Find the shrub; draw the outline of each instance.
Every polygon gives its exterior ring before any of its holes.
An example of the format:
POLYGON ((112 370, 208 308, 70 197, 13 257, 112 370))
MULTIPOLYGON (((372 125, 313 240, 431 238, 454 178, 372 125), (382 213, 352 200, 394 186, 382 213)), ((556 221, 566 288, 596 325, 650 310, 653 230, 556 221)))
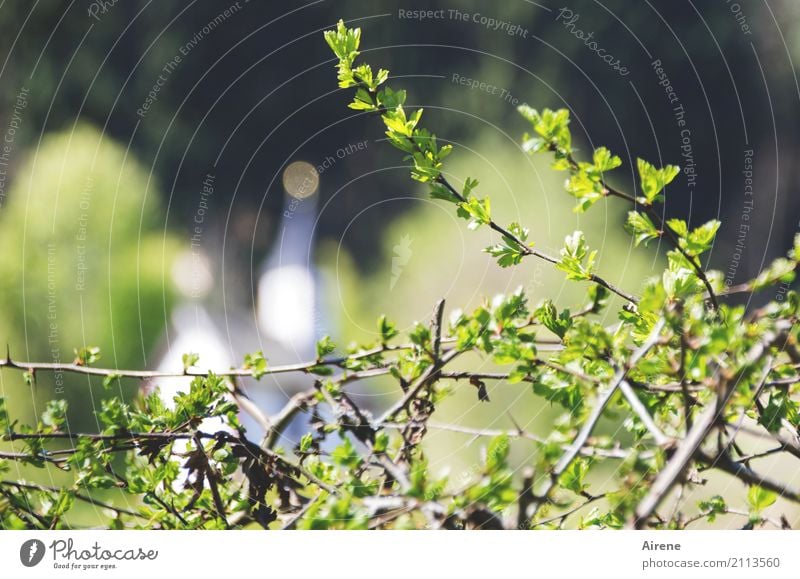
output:
MULTIPOLYGON (((714 220, 694 228, 681 219, 663 219, 663 200, 679 169, 638 160, 639 192, 631 195, 614 187, 606 179, 622 160, 602 146, 581 160, 573 147, 567 110, 518 109, 531 128, 521 145, 532 154, 551 155, 553 169, 566 173, 566 188, 581 212, 610 197, 631 205, 625 226, 637 246, 657 240, 670 244, 665 270, 633 291, 614 286, 598 269, 596 255, 580 230, 568 235, 558 256, 539 251, 523 224, 499 224, 493 216, 489 197, 478 195, 478 183, 468 177, 457 185, 444 176, 443 165, 451 150, 421 125, 422 111, 405 108, 406 92, 388 87, 389 72, 358 61, 361 31, 340 24, 324 37, 337 57, 339 86, 356 92, 351 108, 382 119, 389 142, 407 155, 412 178, 429 186, 431 196, 451 205, 469 229, 488 228, 497 233, 497 242, 486 249, 503 268, 531 259, 544 260, 587 289, 585 303, 571 310, 548 300, 532 306, 522 291, 495 297, 469 313, 454 309, 446 319, 444 301, 436 303, 430 320, 402 337, 386 317, 378 319, 379 341, 352 348, 339 357, 330 339, 319 342, 316 359, 290 367, 272 367, 261 352, 248 356, 241 368, 220 374, 194 372, 195 357, 187 356, 185 375, 194 376, 189 392, 178 395, 170 408, 155 393, 131 406, 112 396, 97 411, 101 431, 83 435, 64 431, 65 404, 54 400, 35 425, 19 425, 0 407, 0 428, 6 440, 24 443, 24 452, 2 454, 1 470, 11 461, 40 468, 58 468, 72 474, 71 483, 56 489, 13 479, 0 482, 2 525, 8 528, 61 527, 76 500, 105 508, 108 527, 187 528, 228 528, 259 525, 265 528, 557 528, 567 524, 584 528, 656 527, 680 529, 702 519, 745 516, 744 525, 789 525, 764 513, 779 497, 800 502, 800 491, 759 471, 757 459, 780 452, 799 457, 797 295, 787 289, 800 261, 800 236, 786 258, 777 259, 755 279, 727 288, 719 271, 705 271, 701 259, 711 248, 720 223, 714 220), (520 428, 504 432, 465 429, 431 421, 454 387, 473 388, 478 401, 491 406, 486 382, 500 380, 530 388, 531 394, 561 410, 548 435, 541 438, 520 428), (427 467, 426 435, 436 427, 487 437, 483 460, 455 481, 438 476, 427 467), (260 416, 235 385, 237 375, 262 376, 291 370, 317 376, 314 388, 298 395, 275 417, 260 416), (693 505, 670 495, 677 487, 689 491, 702 484, 711 469, 732 475, 747 488, 747 505, 728 505, 732 497, 715 496, 693 505), (347 392, 351 383, 380 375, 390 375, 398 386, 398 400, 377 416, 360 407, 347 392), (310 414, 312 428, 293 449, 278 449, 281 431, 300 411, 310 414), (475 352, 507 369, 499 374, 453 368, 453 362, 475 352), (244 408, 269 427, 261 443, 249 440, 237 417, 244 408), (523 441, 536 447, 519 473, 509 465, 509 452, 523 441), (775 291, 775 298, 757 309, 735 304, 735 295, 775 291), (596 426, 607 417, 625 431, 617 436, 599 435, 596 426), (619 322, 609 328, 598 322, 598 313, 616 306, 619 322), (111 502, 97 498, 100 489, 116 489, 133 497, 111 502), (604 485, 591 483, 592 472, 612 473, 604 485), (209 431, 203 423, 213 416, 225 426, 209 431), (751 434, 772 444, 755 446, 751 434)), ((102 370, 93 366, 94 351, 83 351, 64 371, 104 375, 108 384, 117 379, 159 377, 156 373, 102 370)), ((27 372, 53 370, 52 365, 7 361, 2 365, 27 372)))

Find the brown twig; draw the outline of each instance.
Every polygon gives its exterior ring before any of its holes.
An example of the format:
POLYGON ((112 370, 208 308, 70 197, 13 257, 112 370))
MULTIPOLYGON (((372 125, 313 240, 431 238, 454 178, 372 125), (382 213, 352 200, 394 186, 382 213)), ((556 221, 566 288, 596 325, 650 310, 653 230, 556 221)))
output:
POLYGON ((631 355, 626 365, 617 372, 607 388, 600 395, 592 411, 572 444, 556 464, 548 478, 537 502, 536 511, 548 497, 560 477, 572 463, 579 454, 591 434, 609 402, 618 389, 620 385, 625 379, 628 373, 645 354, 656 345, 660 338, 660 333, 666 323, 662 317, 653 327, 648 337, 631 355))
POLYGON ((782 339, 791 328, 790 321, 777 321, 775 330, 766 333, 764 337, 749 350, 736 376, 728 377, 721 375, 718 395, 696 421, 667 464, 658 475, 646 495, 636 507, 633 524, 637 529, 642 527, 674 485, 698 452, 701 445, 721 416, 733 390, 745 372, 765 356, 768 348, 782 339))

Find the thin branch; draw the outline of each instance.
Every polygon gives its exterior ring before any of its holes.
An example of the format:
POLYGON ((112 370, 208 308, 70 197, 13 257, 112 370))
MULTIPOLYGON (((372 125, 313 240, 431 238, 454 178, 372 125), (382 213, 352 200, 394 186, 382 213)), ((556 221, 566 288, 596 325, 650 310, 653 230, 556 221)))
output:
POLYGON ((217 514, 223 522, 226 528, 230 528, 226 515, 226 510, 220 494, 217 482, 218 474, 211 463, 208 456, 205 451, 202 440, 197 432, 193 438, 197 450, 200 454, 203 461, 204 473, 205 478, 209 485, 217 514))
POLYGON ((312 498, 296 513, 288 520, 285 522, 281 528, 281 530, 290 530, 294 529, 301 518, 306 515, 311 508, 321 496, 322 493, 318 493, 317 495, 312 498))
POLYGON ((690 393, 686 378, 686 361, 687 353, 689 349, 685 335, 681 331, 680 338, 680 367, 679 372, 681 393, 683 398, 683 408, 685 424, 685 428, 687 432, 692 429, 692 408, 695 402, 690 393))
MULTIPOLYGON (((479 437, 485 437, 508 436, 512 438, 521 438, 544 444, 546 440, 532 433, 519 429, 490 429, 474 428, 452 424, 445 424, 431 421, 426 424, 429 428, 479 437)), ((592 457, 598 457, 614 459, 627 459, 631 453, 627 450, 620 448, 602 448, 588 445, 584 445, 580 452, 581 456, 592 457)), ((394 423, 383 423, 380 427, 395 430, 402 430, 407 424, 394 423)), ((564 450, 568 449, 570 445, 563 445, 564 450)), ((648 456, 645 452, 644 456, 648 456)))
POLYGON ((431 327, 433 354, 434 359, 438 359, 441 353, 442 331, 443 314, 445 303, 445 299, 440 299, 435 305, 433 315, 431 321, 431 327))
POLYGON ((438 378, 437 373, 450 361, 462 352, 454 348, 447 351, 437 360, 426 369, 408 389, 404 396, 387 410, 384 413, 375 423, 379 425, 395 418, 428 384, 432 380, 438 378))
MULTIPOLYGON (((681 521, 681 528, 688 526, 709 516, 709 512, 702 512, 681 521)), ((787 526, 774 519, 760 515, 760 524, 768 523, 779 529, 787 530, 787 526)), ((726 507, 722 513, 716 513, 724 515, 727 514, 750 518, 752 513, 726 507)))
POLYGON ((757 485, 768 490, 775 492, 783 498, 788 499, 794 502, 800 503, 800 489, 788 486, 780 482, 758 473, 740 462, 734 461, 725 453, 714 456, 709 455, 701 451, 697 453, 697 458, 711 467, 721 470, 738 478, 742 481, 749 485, 757 485))
MULTIPOLYGON (((142 518, 149 518, 142 514, 124 508, 115 506, 90 496, 74 491, 70 493, 77 499, 95 506, 111 510, 117 513, 142 518)), ((27 483, 16 481, 1 480, 0 485, 12 486, 19 489, 34 490, 44 492, 59 493, 64 489, 32 483, 27 483)))
MULTIPOLYGON (((487 223, 490 228, 503 236, 507 237, 515 242, 523 254, 533 256, 555 265, 561 262, 560 260, 531 247, 507 229, 497 224, 493 219, 487 223)), ((590 281, 605 288, 626 300, 634 304, 638 303, 638 298, 628 293, 595 274, 590 274, 590 281)), ((437 181, 449 190, 452 195, 461 202, 466 202, 466 198, 443 176, 439 175, 437 181)))
POLYGON ((533 523, 530 527, 531 529, 549 524, 556 521, 561 521, 560 525, 564 523, 566 518, 587 506, 599 500, 606 498, 607 494, 589 496, 584 502, 558 515, 533 523))
MULTIPOLYGON (((74 363, 50 363, 19 361, 13 360, 9 353, 5 359, 0 359, 0 369, 7 368, 23 371, 44 371, 73 373, 114 378, 114 377, 147 380, 166 378, 195 377, 207 377, 212 373, 218 376, 227 377, 247 377, 253 375, 253 370, 249 368, 233 368, 214 371, 189 368, 181 372, 100 368, 74 363)), ((262 375, 268 375, 299 372, 300 373, 310 373, 313 368, 321 366, 329 366, 342 367, 348 361, 363 359, 392 351, 412 350, 417 347, 411 344, 393 345, 383 344, 377 347, 361 351, 345 356, 285 365, 269 366, 262 371, 262 375)))
POLYGON ((550 475, 541 494, 537 509, 548 497, 560 477, 572 463, 579 454, 591 434, 609 402, 629 372, 644 355, 657 344, 660 338, 660 333, 666 323, 662 317, 654 326, 646 340, 631 355, 626 365, 618 371, 605 391, 601 393, 592 411, 572 444, 557 463, 550 475))
POLYGON ((780 431, 774 433, 757 429, 751 428, 744 424, 739 425, 725 424, 725 428, 734 428, 738 431, 746 432, 747 434, 771 441, 776 442, 781 445, 781 449, 787 452, 795 457, 800 459, 800 445, 797 434, 792 434, 795 440, 781 434, 780 431))
POLYGON ((619 387, 631 408, 637 415, 643 424, 653 437, 655 443, 659 446, 664 446, 670 441, 655 423, 652 417, 644 405, 638 397, 631 386, 626 380, 621 380, 619 387))
POLYGON ((697 453, 703 442, 723 412, 733 390, 747 369, 761 360, 771 346, 782 339, 791 328, 791 324, 786 320, 777 322, 775 331, 767 332, 763 338, 749 350, 736 376, 729 378, 722 376, 717 397, 707 407, 694 424, 665 467, 658 475, 650 488, 648 493, 637 506, 633 523, 636 528, 642 527, 674 485, 697 453))
POLYGON ((272 449, 280 438, 282 434, 294 418, 306 405, 315 395, 316 389, 298 393, 292 396, 289 401, 278 414, 270 419, 271 424, 271 428, 266 434, 261 446, 266 449, 272 449))
MULTIPOLYGON (((652 205, 639 203, 635 197, 611 186, 603 179, 601 179, 601 184, 609 196, 613 196, 627 201, 633 204, 634 208, 642 206, 662 236, 666 236, 673 246, 690 264, 698 277, 705 286, 714 311, 718 310, 719 306, 717 296, 701 265, 696 257, 689 255, 687 251, 681 246, 678 239, 665 223, 661 216, 657 213, 652 205)), ((573 169, 578 169, 579 166, 572 156, 568 156, 568 161, 573 169)))

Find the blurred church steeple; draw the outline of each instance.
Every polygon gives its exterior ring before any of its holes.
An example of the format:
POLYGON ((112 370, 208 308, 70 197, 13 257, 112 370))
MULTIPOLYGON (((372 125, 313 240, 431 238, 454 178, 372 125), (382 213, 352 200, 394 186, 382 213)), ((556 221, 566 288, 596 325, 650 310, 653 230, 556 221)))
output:
POLYGON ((263 263, 259 280, 256 305, 259 327, 265 339, 276 341, 296 356, 296 362, 313 358, 318 337, 319 303, 319 276, 313 264, 314 234, 318 208, 318 198, 319 176, 315 168, 307 162, 297 161, 292 163, 285 169, 282 181, 285 192, 284 205, 272 250, 263 263))

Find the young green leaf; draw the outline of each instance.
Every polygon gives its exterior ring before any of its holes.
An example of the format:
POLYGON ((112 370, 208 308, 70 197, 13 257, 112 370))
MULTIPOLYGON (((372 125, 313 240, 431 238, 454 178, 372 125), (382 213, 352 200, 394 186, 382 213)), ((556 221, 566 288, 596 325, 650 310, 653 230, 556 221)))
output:
POLYGON ((195 353, 187 353, 182 355, 183 368, 185 373, 192 367, 197 365, 199 361, 199 354, 195 353))
POLYGON ((747 501, 751 511, 751 516, 759 516, 765 509, 774 504, 777 499, 777 494, 758 485, 754 485, 749 488, 747 495, 747 501))
POLYGON ((336 346, 329 336, 326 335, 316 343, 316 348, 317 360, 320 361, 325 357, 332 353, 336 350, 336 346))
POLYGON ((96 346, 92 346, 73 350, 76 356, 74 363, 80 366, 88 366, 96 362, 100 359, 100 349, 96 346))
POLYGON ((389 321, 386 315, 381 315, 378 320, 378 327, 379 333, 381 337, 381 342, 385 344, 397 335, 398 331, 395 324, 389 321))
POLYGON ((637 246, 643 243, 647 245, 651 240, 659 238, 661 234, 652 221, 645 213, 631 210, 628 214, 625 226, 626 230, 633 235, 635 245, 637 246))
POLYGON ((657 169, 652 165, 642 159, 637 159, 637 165, 640 177, 641 190, 644 196, 641 203, 648 204, 663 200, 662 190, 680 173, 680 168, 672 165, 668 165, 661 169, 657 169))
POLYGON ((262 351, 257 351, 257 352, 245 355, 244 362, 244 368, 250 370, 254 379, 260 379, 267 371, 268 364, 266 359, 264 356, 262 351))
POLYGON ((488 225, 491 220, 491 208, 489 198, 479 199, 470 195, 464 202, 459 203, 458 215, 463 218, 469 220, 468 228, 472 230, 476 229, 482 225, 488 225))
POLYGON ((565 247, 560 251, 561 258, 555 266, 560 270, 566 273, 568 279, 580 281, 592 279, 594 264, 596 257, 596 251, 589 251, 582 231, 576 231, 565 238, 565 247))
POLYGON ((572 325, 572 321, 569 310, 565 310, 559 315, 554 305, 551 300, 547 300, 534 312, 537 319, 549 330, 558 336, 559 338, 563 339, 566 333, 572 325))

